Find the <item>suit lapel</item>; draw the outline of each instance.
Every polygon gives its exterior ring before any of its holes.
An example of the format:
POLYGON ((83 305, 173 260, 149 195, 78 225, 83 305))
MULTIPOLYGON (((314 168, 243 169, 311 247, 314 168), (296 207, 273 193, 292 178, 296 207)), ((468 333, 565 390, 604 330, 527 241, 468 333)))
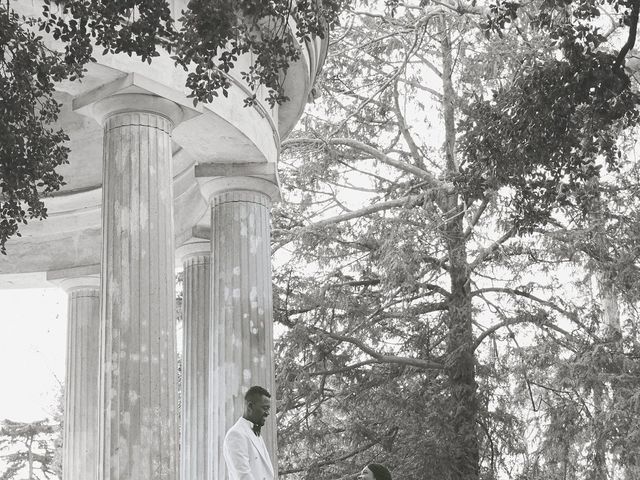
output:
POLYGON ((257 437, 247 422, 243 422, 244 424, 245 432, 250 438, 253 445, 259 452, 264 462, 268 467, 271 473, 272 478, 274 474, 273 467, 269 458, 266 450, 266 446, 263 441, 260 440, 261 437, 257 437))

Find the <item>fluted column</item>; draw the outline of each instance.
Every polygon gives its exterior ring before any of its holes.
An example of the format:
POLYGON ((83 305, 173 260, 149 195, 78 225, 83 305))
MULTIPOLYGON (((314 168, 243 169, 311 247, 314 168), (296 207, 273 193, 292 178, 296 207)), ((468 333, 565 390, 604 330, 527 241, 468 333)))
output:
POLYGON ((100 306, 99 301, 99 276, 90 276, 64 279, 56 283, 68 293, 68 314, 64 421, 63 453, 62 464, 63 480, 95 480, 97 476, 96 470, 98 450, 98 423, 99 381, 98 383, 100 306))
POLYGON ((210 241, 206 240, 187 243, 177 250, 176 257, 182 259, 183 269, 183 334, 181 443, 180 456, 181 464, 180 471, 182 480, 205 480, 207 476, 208 434, 209 423, 208 418, 209 353, 210 309, 210 241))
POLYGON ((275 410, 275 387, 273 357, 273 328, 270 241, 270 213, 271 199, 277 192, 277 187, 269 182, 255 178, 238 178, 200 184, 211 202, 211 254, 212 258, 211 301, 212 326, 210 350, 210 457, 209 480, 225 479, 222 446, 225 433, 243 412, 245 391, 252 385, 261 385, 272 393, 274 414, 270 416, 264 430, 265 440, 275 469, 277 465, 275 410))
POLYGON ((121 94, 109 97, 97 103, 93 111, 100 113, 104 123, 102 292, 101 315, 101 352, 100 445, 98 467, 98 480, 177 480, 177 419, 175 297, 171 130, 182 114, 180 107, 174 103, 157 96, 137 94, 121 94))

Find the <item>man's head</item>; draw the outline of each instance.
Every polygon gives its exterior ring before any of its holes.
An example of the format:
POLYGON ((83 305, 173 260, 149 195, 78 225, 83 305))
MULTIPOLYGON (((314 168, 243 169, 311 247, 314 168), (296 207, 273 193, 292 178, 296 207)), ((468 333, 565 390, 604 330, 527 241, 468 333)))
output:
POLYGON ((244 418, 257 425, 263 426, 270 412, 271 402, 271 395, 267 390, 259 386, 251 386, 245 395, 245 407, 244 418))
POLYGON ((358 480, 392 480, 391 474, 387 468, 380 464, 373 463, 366 466, 361 472, 358 476, 358 480))

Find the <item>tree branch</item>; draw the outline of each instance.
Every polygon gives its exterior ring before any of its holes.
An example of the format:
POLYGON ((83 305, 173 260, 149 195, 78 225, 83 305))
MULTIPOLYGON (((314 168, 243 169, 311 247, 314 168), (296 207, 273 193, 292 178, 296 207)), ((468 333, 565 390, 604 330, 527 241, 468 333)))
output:
MULTIPOLYGON (((442 93, 424 85, 418 81, 409 79, 408 78, 398 77, 396 80, 419 90, 425 91, 433 95, 440 101, 442 98, 442 93)), ((442 72, 432 63, 418 52, 415 52, 415 56, 425 63, 430 68, 440 77, 442 72)), ((373 64, 367 66, 368 69, 380 74, 388 75, 389 73, 380 68, 373 64)), ((374 61, 380 63, 385 61, 383 59, 369 51, 365 51, 364 53, 371 57, 374 61)), ((361 52, 361 46, 355 43, 353 47, 361 52)))
MULTIPOLYGON (((554 303, 540 298, 527 292, 504 287, 491 287, 481 289, 471 292, 471 296, 477 296, 486 293, 505 293, 510 295, 519 296, 532 300, 540 304, 548 307, 557 312, 562 314, 584 330, 591 338, 596 339, 598 338, 581 322, 580 322, 576 313, 566 310, 554 303)), ((546 326, 556 329, 555 326, 548 324, 546 326)))
POLYGON ((359 362, 354 364, 331 370, 309 372, 309 376, 330 375, 341 373, 359 368, 364 366, 371 365, 381 364, 385 363, 375 359, 370 359, 365 361, 359 362))
POLYGON ((513 325, 525 323, 539 324, 542 325, 549 326, 547 323, 533 316, 529 317, 522 317, 510 319, 503 321, 488 328, 479 335, 473 345, 472 350, 473 352, 479 347, 483 340, 494 333, 501 328, 513 325))
POLYGON ((626 42, 618 54, 615 62, 614 67, 620 68, 621 67, 628 52, 634 47, 636 39, 637 33, 638 20, 640 11, 640 0, 634 0, 632 8, 631 13, 629 17, 630 21, 630 25, 628 38, 626 42))
POLYGON ((375 441, 358 448, 339 457, 331 459, 326 460, 312 465, 308 465, 304 467, 285 469, 279 468, 279 475, 285 475, 302 472, 307 470, 312 467, 320 467, 330 465, 337 462, 345 460, 349 458, 365 451, 371 448, 380 442, 376 439, 375 441))
POLYGON ((277 244, 273 247, 273 251, 276 251, 291 241, 290 237, 281 238, 287 233, 294 235, 299 235, 305 232, 355 219, 378 212, 401 207, 412 203, 419 204, 424 203, 424 195, 416 195, 374 204, 352 212, 327 218, 308 225, 303 227, 296 227, 288 230, 282 229, 275 229, 272 231, 273 239, 278 238, 277 244))
POLYGON ((443 364, 438 362, 398 356, 381 354, 358 339, 353 337, 347 336, 325 331, 317 327, 309 327, 318 332, 318 333, 343 342, 351 343, 365 353, 377 360, 378 362, 383 363, 397 364, 415 367, 424 370, 440 369, 444 368, 443 364))
POLYGON ((460 0, 455 1, 449 0, 433 0, 432 4, 441 6, 462 15, 465 14, 480 16, 485 17, 489 16, 490 12, 487 7, 478 6, 473 2, 469 4, 465 3, 460 0))
POLYGON ((398 85, 396 81, 393 86, 394 111, 398 120, 398 125, 400 132, 407 143, 416 163, 418 167, 424 170, 425 168, 424 162, 422 158, 422 155, 410 132, 405 118, 401 110, 399 99, 398 85))
POLYGON ((443 84, 443 99, 442 103, 444 124, 445 138, 443 147, 445 154, 448 174, 457 174, 459 166, 457 161, 456 154, 455 99, 456 97, 453 82, 453 75, 454 63, 452 53, 452 47, 449 32, 446 27, 446 23, 443 15, 441 19, 442 36, 441 41, 441 52, 443 64, 442 80, 443 84))
POLYGON ((416 35, 413 43, 406 55, 401 65, 396 68, 393 74, 389 75, 389 79, 383 83, 381 87, 373 93, 373 95, 367 100, 361 103, 356 109, 356 110, 346 116, 346 117, 330 135, 332 137, 340 132, 350 119, 358 115, 366 106, 374 98, 386 90, 390 85, 396 81, 405 70, 411 56, 417 48, 420 42, 421 36, 416 35))
POLYGON ((434 284, 424 283, 420 283, 419 285, 426 290, 436 292, 440 294, 448 300, 451 296, 451 293, 444 288, 438 285, 434 284))
POLYGON ((406 173, 412 174, 429 181, 432 188, 442 189, 446 192, 453 191, 453 184, 449 182, 443 182, 427 171, 407 163, 392 158, 386 155, 375 148, 363 142, 357 140, 346 138, 333 138, 329 139, 311 138, 291 138, 283 141, 281 145, 282 152, 293 145, 339 145, 344 146, 358 150, 385 164, 392 166, 406 173))
POLYGON ((490 287, 476 290, 471 292, 471 296, 477 296, 486 293, 504 293, 516 296, 520 296, 534 301, 550 308, 570 318, 575 317, 575 313, 568 311, 553 303, 545 300, 523 291, 504 287, 490 287))
POLYGON ((476 267, 490 255, 503 245, 504 243, 515 235, 516 229, 512 227, 501 237, 497 240, 492 243, 489 247, 482 249, 474 261, 470 265, 470 269, 474 269, 476 267))
POLYGON ((374 213, 395 208, 401 207, 408 204, 420 202, 424 197, 420 195, 416 195, 374 204, 352 212, 332 217, 313 223, 306 227, 306 229, 315 228, 319 228, 365 216, 374 213))
POLYGON ((475 212, 463 234, 466 239, 471 235, 473 229, 477 224, 489 203, 489 196, 484 196, 481 203, 478 208, 475 212))

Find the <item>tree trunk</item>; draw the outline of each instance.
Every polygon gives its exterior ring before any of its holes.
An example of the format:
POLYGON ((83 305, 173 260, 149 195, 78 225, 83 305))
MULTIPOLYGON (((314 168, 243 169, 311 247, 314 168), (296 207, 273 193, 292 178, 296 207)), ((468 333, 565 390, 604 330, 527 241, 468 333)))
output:
POLYGON ((33 480, 33 454, 32 449, 33 441, 33 437, 29 437, 27 441, 27 447, 28 475, 28 480, 33 480))
MULTIPOLYGON (((592 388, 593 403, 592 436, 592 450, 593 464, 588 476, 589 480, 605 480, 608 478, 606 464, 606 436, 604 430, 604 423, 603 412, 608 409, 608 405, 606 404, 605 383, 599 379, 596 379, 592 388)), ((616 298, 609 282, 602 278, 598 278, 598 291, 603 314, 602 315, 602 321, 605 331, 604 338, 611 338, 613 332, 619 332, 619 318, 616 298)), ((596 365, 600 372, 604 365, 596 365)))
POLYGON ((594 409, 592 422, 593 430, 593 466, 590 472, 589 480, 607 480, 608 477, 606 463, 606 439, 604 429, 604 408, 606 410, 604 390, 605 384, 598 380, 594 385, 592 389, 594 409))
POLYGON ((479 476, 479 450, 476 427, 477 406, 474 356, 473 349, 472 321, 469 272, 466 257, 466 247, 462 229, 462 221, 459 217, 449 222, 446 234, 449 252, 451 288, 451 296, 449 300, 449 320, 448 353, 446 365, 446 372, 450 383, 452 404, 452 425, 457 445, 454 451, 453 479, 461 480, 477 480, 479 476))
MULTIPOLYGON (((624 354, 622 344, 622 331, 620 321, 620 315, 618 302, 618 298, 615 287, 607 278, 600 276, 598 279, 598 287, 602 310, 602 318, 605 329, 605 338, 610 348, 613 359, 613 374, 621 374, 624 372, 622 359, 624 354)), ((621 460, 624 480, 637 480, 640 476, 640 458, 632 452, 626 450, 621 460)), ((624 391, 620 391, 619 384, 615 382, 611 384, 612 396, 612 403, 615 403, 621 395, 625 395, 624 391)))
MULTIPOLYGON (((464 207, 455 193, 440 203, 445 217, 444 232, 450 266, 451 294, 448 303, 449 317, 447 355, 445 370, 449 380, 451 397, 451 420, 455 444, 453 450, 452 478, 459 480, 479 480, 479 449, 476 426, 477 406, 475 371, 475 360, 473 346, 472 316, 470 286, 470 278, 463 224, 464 207)), ((442 32, 443 84, 443 108, 445 132, 445 141, 444 145, 448 173, 453 175, 458 171, 455 148, 456 135, 455 128, 455 94, 452 81, 453 64, 451 43, 446 22, 443 16, 441 23, 442 32)))

